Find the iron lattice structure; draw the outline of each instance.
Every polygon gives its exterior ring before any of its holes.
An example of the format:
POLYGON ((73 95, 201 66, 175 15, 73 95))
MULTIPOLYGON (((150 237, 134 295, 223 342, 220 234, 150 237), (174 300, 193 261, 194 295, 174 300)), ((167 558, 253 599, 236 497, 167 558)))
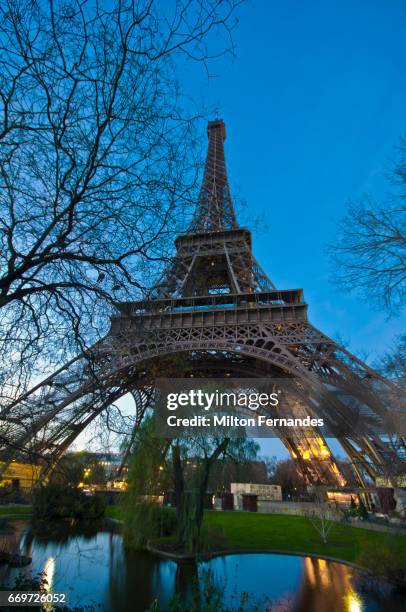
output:
MULTIPOLYGON (((371 413, 377 418, 387 418, 392 406, 386 399, 397 395, 397 387, 313 326, 307 319, 307 308, 301 289, 277 290, 253 256, 250 230, 238 226, 227 178, 224 153, 225 127, 223 121, 217 120, 208 123, 208 150, 203 183, 195 213, 189 230, 175 240, 176 252, 171 263, 146 300, 119 304, 108 335, 84 354, 77 357, 1 411, 3 472, 18 453, 25 451, 45 459, 44 474, 53 469, 63 454, 83 430, 114 401, 128 392, 132 392, 136 405, 135 432, 151 399, 154 373, 172 368, 175 375, 262 377, 287 376, 296 382, 301 391, 292 409, 297 415, 311 412, 324 417, 331 430, 339 432, 343 423, 348 424, 354 416, 351 405, 342 398, 352 395, 366 416, 371 413), (316 408, 310 399, 316 395, 320 399, 316 408), (179 354, 178 361, 169 358, 179 354)), ((379 476, 390 477, 404 470, 406 453, 403 438, 384 440, 366 427, 362 435, 345 435, 340 441, 348 455, 361 486, 379 476)), ((344 485, 345 481, 326 441, 318 430, 307 436, 297 429, 288 437, 280 436, 307 482, 344 485)), ((130 438, 127 456, 134 438, 134 432, 130 438)))

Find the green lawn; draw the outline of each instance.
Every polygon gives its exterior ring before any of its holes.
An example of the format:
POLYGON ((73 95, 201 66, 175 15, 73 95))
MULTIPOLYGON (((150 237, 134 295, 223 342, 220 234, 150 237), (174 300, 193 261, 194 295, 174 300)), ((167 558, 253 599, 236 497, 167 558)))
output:
MULTIPOLYGON (((307 518, 297 516, 235 512, 206 512, 204 522, 209 534, 210 548, 214 549, 241 550, 275 550, 310 553, 334 557, 356 563, 364 545, 369 544, 383 551, 387 549, 396 549, 402 567, 406 568, 406 535, 394 535, 362 528, 355 528, 345 524, 334 523, 329 533, 327 545, 323 544, 320 536, 307 518)), ((105 514, 111 518, 122 519, 121 507, 108 507, 105 514)))
POLYGON ((105 512, 105 516, 111 518, 121 520, 123 519, 122 513, 122 509, 120 505, 116 506, 109 506, 107 507, 105 512))
POLYGON ((324 546, 319 535, 307 518, 296 516, 232 512, 210 512, 205 515, 205 522, 207 526, 214 526, 213 535, 214 539, 216 531, 224 537, 221 548, 234 549, 254 549, 263 550, 268 549, 312 553, 335 557, 352 562, 356 562, 364 544, 369 543, 382 549, 395 547, 399 554, 402 567, 406 568, 406 535, 395 535, 334 523, 328 537, 328 543, 324 546))
POLYGON ((15 515, 19 514, 23 515, 30 514, 32 510, 31 506, 0 506, 0 516, 9 515, 15 515))

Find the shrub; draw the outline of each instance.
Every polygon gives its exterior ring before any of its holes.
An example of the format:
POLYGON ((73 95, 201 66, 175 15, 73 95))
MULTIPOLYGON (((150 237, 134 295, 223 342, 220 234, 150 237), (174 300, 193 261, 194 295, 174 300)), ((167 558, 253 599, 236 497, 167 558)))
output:
POLYGON ((362 566, 369 570, 373 576, 379 578, 383 577, 390 580, 398 582, 402 582, 406 580, 406 573, 405 569, 401 567, 399 562, 400 556, 398 547, 391 542, 384 546, 373 542, 365 542, 357 561, 362 566))
POLYGON ((12 485, 8 483, 0 486, 0 504, 25 503, 29 501, 29 494, 26 492, 23 493, 20 489, 15 489, 12 485))
POLYGON ((127 506, 125 510, 126 516, 124 534, 126 545, 136 549, 140 549, 144 547, 148 540, 172 535, 175 533, 177 523, 175 510, 162 506, 155 502, 145 501, 139 501, 132 508, 127 506))
POLYGON ((361 500, 360 498, 359 503, 357 510, 357 513, 358 517, 362 520, 368 520, 369 516, 365 505, 362 499, 361 500))
POLYGON ((84 493, 77 489, 58 484, 49 484, 45 486, 41 485, 35 490, 33 504, 33 511, 34 517, 44 519, 60 518, 95 519, 102 517, 104 513, 106 504, 104 499, 99 495, 86 496, 84 493))

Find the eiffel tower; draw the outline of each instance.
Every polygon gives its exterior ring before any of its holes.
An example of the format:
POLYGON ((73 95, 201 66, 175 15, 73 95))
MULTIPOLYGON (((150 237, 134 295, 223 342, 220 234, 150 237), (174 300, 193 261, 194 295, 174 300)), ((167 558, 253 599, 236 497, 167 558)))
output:
MULTIPOLYGON (((84 354, 79 355, 2 410, 1 458, 4 462, 0 474, 19 453, 26 451, 44 461, 43 477, 49 473, 81 432, 114 401, 129 392, 133 395, 136 406, 135 424, 126 455, 130 453, 135 434, 152 397, 153 373, 170 366, 179 377, 195 375, 263 378, 284 376, 299 381, 302 387, 322 398, 319 409, 322 413, 325 405, 339 419, 351 422, 351 407, 331 392, 331 388, 353 393, 365 412, 381 417, 391 412, 391 406, 381 398, 397 390, 396 386, 313 326, 308 320, 302 289, 278 290, 253 256, 250 230, 238 226, 227 178, 224 152, 225 124, 219 119, 208 123, 208 149, 202 186, 192 222, 187 232, 178 236, 175 242, 176 252, 170 264, 145 300, 118 304, 109 333, 84 354), (182 365, 177 367, 172 355, 182 355, 182 365)), ((390 442, 366 430, 363 436, 347 435, 339 440, 349 458, 361 488, 379 476, 386 476, 405 469, 405 445, 402 437, 390 442)), ((294 429, 292 435, 283 435, 282 440, 307 483, 324 483, 342 487, 346 482, 325 439, 318 431, 306 436, 294 429)))

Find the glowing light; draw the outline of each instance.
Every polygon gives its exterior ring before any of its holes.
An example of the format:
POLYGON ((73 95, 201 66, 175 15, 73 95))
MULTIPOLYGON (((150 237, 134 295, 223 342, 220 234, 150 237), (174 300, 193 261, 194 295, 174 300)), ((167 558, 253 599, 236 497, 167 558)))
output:
POLYGON ((53 557, 49 557, 46 562, 44 567, 43 574, 47 584, 46 585, 46 590, 49 591, 51 590, 54 577, 55 569, 55 560, 53 557))
POLYGON ((318 571, 320 579, 321 584, 326 587, 328 587, 330 583, 330 577, 328 565, 324 559, 318 559, 318 571))
POLYGON ((355 495, 355 493, 336 491, 327 491, 327 498, 328 500, 337 502, 342 503, 350 503, 351 501, 351 497, 355 495))
POLYGON ((363 604, 361 599, 359 595, 354 591, 351 588, 346 595, 344 599, 346 612, 362 612, 363 608, 363 604))
POLYGON ((306 557, 304 561, 305 568, 308 579, 311 585, 314 586, 316 585, 316 581, 314 569, 312 561, 312 559, 308 557, 306 557))

